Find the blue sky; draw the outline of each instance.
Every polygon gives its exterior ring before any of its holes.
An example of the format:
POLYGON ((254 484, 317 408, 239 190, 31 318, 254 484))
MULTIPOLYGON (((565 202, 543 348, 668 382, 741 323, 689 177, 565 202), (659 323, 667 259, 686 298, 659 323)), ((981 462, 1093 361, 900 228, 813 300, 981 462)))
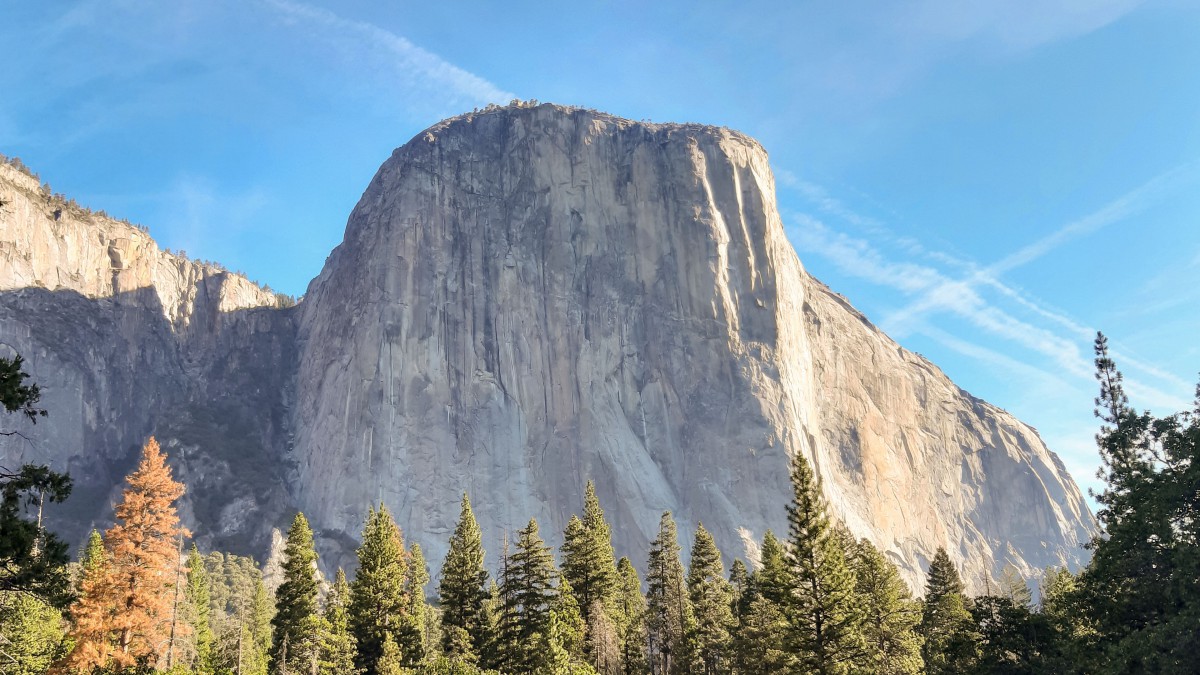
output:
POLYGON ((590 106, 635 119, 702 122, 733 127, 759 138, 772 155, 785 222, 805 266, 907 347, 926 355, 966 389, 1034 424, 1084 487, 1096 486, 1090 342, 1097 328, 1109 335, 1135 405, 1164 413, 1189 407, 1200 365, 1200 26, 1200 1, 1046 0, 825 3, 690 2, 464 3, 260 0, 0 2, 6 66, 0 72, 0 152, 21 157, 60 193, 148 226, 161 245, 225 264, 284 292, 300 295, 342 235, 346 217, 379 164, 400 144, 443 117, 515 97, 590 106))

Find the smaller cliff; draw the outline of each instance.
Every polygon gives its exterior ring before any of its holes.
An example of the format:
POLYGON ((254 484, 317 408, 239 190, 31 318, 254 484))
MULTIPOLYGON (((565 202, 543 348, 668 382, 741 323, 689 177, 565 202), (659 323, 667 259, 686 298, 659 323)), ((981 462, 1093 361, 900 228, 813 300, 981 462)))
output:
POLYGON ((214 264, 199 262, 160 249, 146 231, 74 204, 10 164, 0 162, 0 352, 21 354, 44 395, 41 404, 51 415, 35 427, 11 417, 5 427, 22 429, 30 442, 14 436, 0 439, 0 464, 40 463, 71 472, 76 486, 71 500, 50 512, 51 526, 79 541, 91 526, 103 527, 124 475, 131 469, 142 440, 155 433, 168 450, 179 477, 189 485, 181 508, 186 524, 200 535, 200 542, 256 552, 285 510, 284 468, 278 460, 287 441, 285 402, 291 391, 286 365, 294 356, 293 319, 276 294, 214 264))

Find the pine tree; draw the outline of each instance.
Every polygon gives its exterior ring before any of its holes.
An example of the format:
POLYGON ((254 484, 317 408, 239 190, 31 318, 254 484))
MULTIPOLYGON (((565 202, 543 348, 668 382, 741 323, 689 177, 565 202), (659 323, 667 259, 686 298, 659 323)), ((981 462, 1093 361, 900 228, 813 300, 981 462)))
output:
POLYGON ((429 583, 430 577, 427 564, 419 544, 413 543, 409 551, 409 561, 405 585, 405 591, 409 602, 407 615, 400 631, 405 637, 400 641, 417 648, 408 657, 413 664, 423 661, 436 647, 429 644, 426 626, 426 619, 431 610, 427 604, 425 587, 429 583))
POLYGON ((1075 668, 1088 662, 1087 656, 1097 652, 1096 635, 1082 605, 1077 577, 1066 569, 1050 567, 1046 570, 1041 583, 1040 612, 1046 623, 1052 644, 1048 657, 1047 670, 1051 672, 1076 672, 1075 668))
POLYGON ((731 593, 731 609, 735 624, 740 621, 741 614, 749 600, 750 584, 751 580, 749 571, 743 561, 735 558, 730 567, 729 582, 731 593))
POLYGON ((239 654, 240 671, 244 675, 266 675, 269 669, 269 653, 272 642, 271 620, 273 616, 274 606, 271 596, 264 583, 261 572, 254 566, 254 562, 247 558, 239 558, 240 574, 245 583, 250 585, 249 603, 244 610, 246 618, 240 623, 239 654))
POLYGON ((695 534, 687 580, 688 592, 695 619, 690 639, 691 645, 700 666, 696 671, 711 675, 728 671, 731 632, 734 628, 732 609, 732 590, 723 575, 723 566, 720 553, 710 533, 700 523, 695 534))
POLYGON ((88 541, 80 556, 75 582, 76 595, 82 594, 84 582, 87 577, 97 575, 104 562, 104 554, 103 538, 97 530, 93 529, 89 535, 88 541))
MULTIPOLYGON (((1018 605, 1005 595, 975 597, 972 602, 973 634, 972 638, 977 647, 977 653, 972 671, 981 675, 993 673, 1030 674, 1048 672, 1046 654, 1049 645, 1050 631, 1042 616, 1033 614, 1027 605, 1018 605)), ((965 662, 959 661, 960 672, 965 662)))
MULTIPOLYGON (((62 502, 71 494, 72 481, 68 475, 54 472, 45 466, 26 464, 13 471, 0 466, 0 592, 16 592, 33 594, 55 607, 63 607, 72 600, 71 585, 67 565, 69 559, 67 544, 41 526, 40 519, 29 519, 25 506, 35 504, 62 502)), ((40 388, 35 384, 25 382, 30 377, 23 369, 23 358, 18 354, 12 358, 0 358, 0 404, 6 412, 20 414, 33 423, 47 414, 45 410, 35 407, 40 399, 40 388)))
MULTIPOLYGON (((505 658, 504 649, 501 637, 501 620, 504 613, 505 602, 496 579, 492 579, 489 584, 486 598, 479 616, 480 631, 482 640, 479 650, 479 666, 486 670, 499 670, 505 658)), ((500 561, 502 569, 506 566, 509 554, 506 536, 500 561)))
MULTIPOLYGON (((379 675, 379 664, 388 635, 395 641, 399 636, 395 633, 402 629, 410 605, 405 589, 407 574, 407 556, 400 531, 386 508, 381 504, 378 510, 371 508, 363 533, 363 542, 357 551, 359 567, 351 587, 350 624, 358 645, 356 664, 366 675, 379 675)), ((398 644, 404 665, 416 665, 411 656, 420 648, 418 644, 398 644)))
POLYGON ((350 631, 349 616, 350 588, 343 570, 338 568, 334 583, 326 599, 326 604, 323 616, 325 630, 322 636, 319 675, 341 675, 353 672, 356 643, 350 631))
POLYGON ((396 641, 390 633, 385 633, 379 658, 376 665, 376 670, 379 675, 403 675, 406 671, 404 660, 401 650, 396 641))
POLYGON ((1032 592, 1026 580, 1015 566, 1010 563, 1003 567, 999 584, 1000 595, 1006 598, 1016 606, 1028 608, 1032 606, 1033 602, 1032 592))
POLYGON ((687 593, 684 570, 680 561, 676 525, 670 512, 664 512, 660 520, 659 533, 651 545, 648 562, 647 581, 648 587, 646 624, 648 636, 650 670, 657 675, 670 675, 689 672, 693 664, 686 639, 693 626, 692 608, 687 593))
POLYGON ((598 601, 607 608, 612 601, 616 583, 616 562, 611 540, 611 529, 605 518, 592 482, 588 480, 585 491, 583 519, 572 516, 564 533, 563 554, 563 576, 568 580, 583 610, 584 621, 589 620, 591 607, 598 601))
POLYGON ((438 589, 442 612, 442 649, 450 658, 472 663, 477 663, 486 638, 482 618, 484 605, 488 598, 486 588, 488 575, 484 568, 484 555, 481 532, 473 514, 468 497, 464 492, 459 520, 451 539, 448 553, 442 568, 438 589))
POLYGON ((756 585, 762 595, 768 600, 783 608, 791 594, 794 583, 791 570, 786 551, 782 543, 771 530, 766 530, 760 550, 760 560, 761 568, 756 574, 756 585))
POLYGON ((1103 529, 1089 544, 1094 558, 1079 578, 1079 596, 1095 631, 1094 657, 1085 667, 1112 672, 1194 672, 1196 665, 1192 649, 1183 646, 1200 644, 1200 511, 1200 390, 1199 386, 1192 409, 1161 417, 1135 411, 1128 400, 1121 375, 1108 351, 1107 339, 1100 333, 1095 342, 1097 378, 1101 387, 1095 410, 1102 423, 1096 438, 1103 466, 1099 474, 1106 486, 1095 498, 1101 507, 1096 515, 1103 529))
POLYGON ((43 675, 56 662, 66 655, 68 645, 64 629, 61 612, 36 595, 9 591, 0 592, 0 634, 4 639, 0 644, 0 671, 7 675, 43 675))
POLYGON ((788 509, 790 547, 787 554, 793 585, 786 607, 789 621, 788 642, 797 659, 800 671, 826 675, 839 675, 850 671, 862 658, 864 645, 861 630, 862 615, 857 603, 854 575, 846 560, 846 555, 831 527, 817 483, 806 460, 797 452, 792 463, 793 500, 788 509))
POLYGON ((646 654, 647 636, 645 623, 647 609, 646 600, 641 590, 641 582, 634 567, 628 558, 622 557, 617 564, 617 586, 615 603, 616 628, 619 633, 622 673, 629 675, 646 672, 648 665, 646 654))
POLYGON ((276 591, 275 614, 271 622, 273 629, 271 661, 273 670, 308 674, 318 657, 319 636, 316 632, 318 612, 317 554, 315 550, 312 531, 304 515, 297 512, 288 531, 283 560, 283 581, 276 591), (283 650, 285 642, 287 646, 287 655, 285 660, 283 650))
POLYGON ((171 626, 175 582, 179 569, 178 539, 187 533, 179 525, 174 503, 184 493, 184 487, 175 480, 156 441, 151 437, 144 447, 141 462, 127 479, 128 487, 115 511, 118 522, 104 534, 105 562, 102 574, 85 579, 82 597, 72 610, 74 647, 66 662, 69 668, 85 671, 100 668, 154 667, 166 650, 171 626))
POLYGON ((531 672, 544 662, 546 649, 550 646, 551 603, 555 596, 553 581, 556 574, 552 554, 541 538, 536 520, 531 519, 527 527, 519 531, 515 549, 510 555, 505 543, 500 582, 501 604, 498 631, 499 670, 506 672, 531 672))
POLYGON ((915 675, 924 671, 921 655, 921 641, 915 630, 921 618, 921 610, 895 566, 887 560, 871 542, 863 538, 858 544, 851 561, 855 571, 856 589, 864 615, 863 631, 866 642, 866 656, 863 666, 868 672, 884 675, 915 675))
POLYGON ((766 530, 760 550, 758 570, 748 576, 739 609, 738 626, 734 636, 733 647, 736 672, 750 674, 786 672, 792 668, 792 659, 785 649, 783 639, 788 630, 784 612, 784 605, 791 593, 792 586, 791 575, 785 549, 771 530, 766 530))
MULTIPOLYGON (((550 606, 550 622, 547 636, 550 650, 559 651, 566 655, 566 663, 572 668, 583 666, 587 661, 584 652, 584 646, 587 628, 579 602, 569 582, 560 575, 556 574, 559 583, 550 606)), ((542 663, 543 670, 546 664, 542 663)))
POLYGON ((205 570, 209 578, 210 612, 209 618, 214 636, 211 661, 214 672, 223 675, 267 675, 272 638, 270 622, 274 611, 274 602, 262 581, 262 574, 253 559, 214 552, 204 559, 205 570))
POLYGON ((187 558, 186 598, 190 611, 193 638, 195 649, 195 657, 192 669, 197 675, 206 675, 213 672, 212 662, 213 634, 210 623, 211 608, 210 581, 203 560, 194 544, 187 558))
POLYGON ((790 671, 794 665, 794 660, 784 647, 783 638, 788 626, 782 607, 764 596, 756 584, 752 584, 747 594, 748 600, 734 636, 733 649, 736 672, 747 675, 767 675, 790 671))
POLYGON ((964 672, 976 660, 975 639, 973 632, 973 621, 960 577, 944 548, 939 547, 929 569, 923 606, 923 613, 919 631, 924 640, 922 655, 928 674, 935 675, 964 672))

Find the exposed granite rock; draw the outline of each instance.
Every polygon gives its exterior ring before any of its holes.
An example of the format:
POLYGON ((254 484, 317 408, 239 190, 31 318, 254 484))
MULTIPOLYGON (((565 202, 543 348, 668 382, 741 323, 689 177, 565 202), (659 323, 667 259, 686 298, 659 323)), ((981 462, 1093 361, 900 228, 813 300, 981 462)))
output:
POLYGON ((438 560, 458 512, 458 495, 468 490, 493 551, 503 529, 515 529, 535 515, 553 538, 581 502, 585 480, 593 478, 614 526, 617 551, 641 561, 663 510, 673 510, 686 532, 701 520, 727 552, 743 551, 743 539, 785 529, 788 455, 799 451, 813 460, 836 514, 888 551, 916 583, 937 545, 946 545, 974 581, 1010 561, 1027 573, 1048 564, 1077 563, 1093 521, 1069 475, 1028 426, 961 391, 930 363, 896 345, 841 299, 805 273, 780 223, 767 155, 755 141, 733 131, 702 126, 640 124, 585 110, 544 105, 463 115, 421 133, 384 163, 350 218, 345 238, 309 290, 301 309, 295 457, 299 501, 321 527, 353 532, 369 502, 383 500, 438 560))
POLYGON ((162 251, 148 235, 133 226, 78 207, 43 190, 35 180, 7 165, 0 168, 0 351, 20 353, 43 392, 41 404, 51 415, 35 426, 10 416, 4 427, 21 429, 32 442, 11 436, 0 441, 0 464, 45 463, 70 471, 77 487, 68 503, 47 511, 52 526, 79 542, 92 526, 103 527, 111 517, 111 506, 147 435, 156 433, 189 491, 180 506, 185 523, 199 535, 199 544, 260 552, 272 527, 290 515, 281 462, 287 440, 285 401, 291 395, 294 366, 294 330, 291 310, 278 310, 275 294, 221 268, 162 251), (242 524, 231 528, 221 517, 231 502, 251 497, 254 507, 237 514, 242 524))
MULTIPOLYGON (((318 532, 325 565, 348 564, 369 504, 383 500, 438 567, 464 491, 470 492, 492 554, 502 533, 536 515, 553 544, 591 477, 612 521, 617 551, 641 563, 662 510, 673 510, 685 532, 702 520, 728 554, 754 555, 747 544, 769 528, 784 532, 788 457, 797 451, 812 459, 833 509, 854 531, 875 540, 916 584, 937 545, 945 545, 973 584, 1010 562, 1029 575, 1046 564, 1078 564, 1094 522, 1069 474, 1028 425, 960 390, 930 363, 898 346, 804 270, 782 230, 766 153, 752 138, 713 126, 639 124, 590 111, 547 105, 493 109, 448 120, 418 135, 384 163, 349 219, 345 237, 296 309, 274 309, 275 297, 241 277, 158 250, 151 238, 132 227, 82 212, 61 212, 24 176, 0 167, 0 344, 26 355, 53 415, 37 437, 37 450, 81 479, 85 497, 68 517, 78 530, 94 519, 148 432, 157 431, 191 489, 185 514, 207 542, 261 555, 295 508, 303 509, 318 532)), ((3 442, 4 461, 35 459, 33 449, 3 442)))

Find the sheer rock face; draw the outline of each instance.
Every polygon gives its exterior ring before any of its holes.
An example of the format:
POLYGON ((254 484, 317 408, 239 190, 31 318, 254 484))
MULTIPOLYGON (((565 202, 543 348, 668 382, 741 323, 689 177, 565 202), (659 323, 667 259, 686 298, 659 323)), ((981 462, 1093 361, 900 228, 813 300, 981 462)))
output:
POLYGON ((180 507, 186 524, 199 535, 198 544, 248 549, 264 542, 289 505, 279 463, 286 440, 285 400, 290 394, 294 359, 292 311, 276 309, 276 295, 217 266, 160 250, 148 234, 131 225, 82 209, 41 188, 39 181, 0 163, 0 355, 20 354, 43 395, 40 404, 50 414, 35 425, 11 415, 0 422, 1 428, 21 431, 30 441, 17 437, 0 438, 0 465, 47 464, 70 471, 76 487, 67 503, 46 509, 52 528, 81 543, 92 526, 103 528, 112 519, 111 502, 119 496, 123 476, 133 468, 147 435, 156 433, 189 491, 180 507))
POLYGON ((435 126, 401 148, 383 165, 350 218, 345 239, 308 291, 299 318, 300 363, 295 414, 298 497, 321 526, 354 533, 369 501, 384 501, 438 558, 458 514, 458 495, 469 491, 493 551, 503 529, 515 529, 534 515, 549 532, 560 532, 569 514, 579 509, 586 479, 594 479, 613 526, 618 553, 642 559, 662 510, 672 510, 686 531, 702 520, 726 552, 743 552, 743 540, 786 530, 788 456, 800 452, 814 462, 833 510, 854 530, 884 547, 916 583, 938 544, 962 560, 969 580, 1012 561, 1028 573, 1047 564, 1075 564, 1094 522, 1065 469, 1027 425, 958 389, 929 362, 898 347, 840 298, 805 273, 780 225, 767 155, 754 140, 722 128, 640 124, 588 111, 542 106, 466 115, 435 126))
MULTIPOLYGON (((673 510, 685 534, 701 520, 727 554, 746 554, 767 527, 785 532, 789 455, 801 452, 813 462, 834 513, 856 532, 880 544, 917 584, 936 547, 944 544, 974 584, 1010 561, 1028 574, 1048 564, 1077 564, 1094 523, 1066 470, 1027 425, 958 389, 935 367, 889 340, 846 302, 805 273, 781 226, 766 154, 754 140, 722 128, 634 123, 593 112, 547 105, 496 109, 448 120, 419 135, 385 162, 350 217, 345 237, 297 309, 274 310, 274 297, 235 275, 162 252, 138 230, 103 218, 60 214, 12 169, 0 170, 0 279, 0 341, 25 355, 52 411, 39 442, 57 465, 87 474, 100 502, 109 495, 146 432, 160 433, 192 493, 185 514, 207 540, 262 555, 271 529, 302 508, 318 532, 326 567, 349 562, 369 504, 384 501, 437 568, 466 490, 470 494, 493 556, 503 534, 536 516, 553 544, 592 478, 613 525, 617 553, 642 561, 662 510, 673 510)), ((5 440, 4 458, 28 459, 31 452, 5 440)))

